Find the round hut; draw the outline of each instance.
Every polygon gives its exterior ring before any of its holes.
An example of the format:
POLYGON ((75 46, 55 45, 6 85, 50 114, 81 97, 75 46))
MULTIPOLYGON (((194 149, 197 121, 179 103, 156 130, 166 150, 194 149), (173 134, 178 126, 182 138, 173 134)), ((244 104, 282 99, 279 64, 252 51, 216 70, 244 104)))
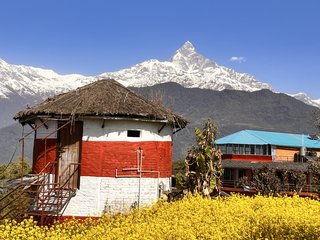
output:
POLYGON ((162 191, 171 189, 172 159, 172 137, 175 132, 185 127, 187 122, 184 118, 161 106, 155 104, 138 95, 114 80, 108 79, 103 79, 69 92, 55 96, 41 103, 16 114, 14 118, 19 120, 21 124, 29 124, 34 130, 33 173, 41 176, 37 186, 37 194, 33 207, 33 213, 44 212, 48 215, 85 217, 90 216, 101 216, 104 212, 115 211, 123 211, 132 207, 142 206, 157 201, 162 191))

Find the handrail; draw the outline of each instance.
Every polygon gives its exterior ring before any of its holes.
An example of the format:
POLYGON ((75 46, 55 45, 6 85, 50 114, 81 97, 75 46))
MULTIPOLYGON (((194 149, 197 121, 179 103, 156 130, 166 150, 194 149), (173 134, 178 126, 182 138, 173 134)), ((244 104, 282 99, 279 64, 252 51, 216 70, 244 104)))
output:
MULTIPOLYGON (((1 202, 6 199, 6 198, 10 196, 14 193, 20 189, 24 187, 24 185, 20 184, 19 185, 10 191, 1 198, 0 201, 1 202)), ((0 212, 2 211, 12 203, 13 202, 12 200, 8 202, 10 203, 8 204, 7 204, 4 206, 0 208, 0 212)))
MULTIPOLYGON (((65 185, 69 184, 71 179, 75 174, 75 173, 79 171, 80 163, 70 163, 68 166, 69 171, 69 175, 67 179, 65 181, 60 187, 60 192, 59 190, 58 195, 60 198, 58 200, 60 199, 59 206, 57 209, 57 215, 58 217, 59 213, 63 208, 65 204, 63 204, 62 199, 62 194, 65 187, 65 185), (70 175, 70 169, 72 165, 76 166, 73 170, 73 171, 70 175)), ((65 195, 69 195, 66 197, 70 198, 71 194, 75 192, 75 189, 70 189, 70 186, 68 186, 67 194, 65 195)))
POLYGON ((274 161, 279 162, 294 162, 294 156, 281 156, 277 155, 274 157, 274 161))
POLYGON ((18 189, 25 186, 26 185, 24 185, 20 183, 19 185, 18 185, 7 193, 2 197, 1 196, 0 203, 2 201, 9 196, 18 189))
MULTIPOLYGON (((299 192, 315 193, 319 192, 320 188, 320 185, 316 184, 305 184, 307 185, 300 186, 300 190, 301 189, 299 192), (311 190, 314 189, 316 190, 311 190)), ((294 184, 285 184, 285 185, 281 187, 281 190, 286 191, 284 190, 289 191, 291 191, 289 190, 295 191, 297 186, 294 184)))
POLYGON ((21 198, 25 192, 25 188, 24 190, 25 185, 24 184, 20 184, 17 186, 0 199, 0 202, 2 202, 5 204, 1 207, 0 212, 0 220, 4 219, 6 217, 10 214, 15 210, 24 206, 24 204, 27 200, 27 198, 21 201, 19 201, 18 205, 14 205, 14 207, 10 209, 10 208, 14 202, 15 203, 17 199, 21 198), (14 197, 7 202, 4 202, 5 199, 9 197, 13 196, 14 197), (6 213, 4 210, 6 209, 9 209, 6 213), (18 195, 13 195, 16 193, 18 195))
MULTIPOLYGON (((67 168, 62 172, 65 173, 69 170, 69 175, 68 173, 67 177, 64 182, 59 181, 55 183, 44 183, 39 186, 43 189, 47 186, 50 190, 45 192, 43 190, 42 192, 45 196, 41 198, 39 198, 39 196, 36 201, 39 205, 36 207, 39 209, 45 210, 51 212, 55 210, 56 210, 56 214, 59 215, 60 210, 62 209, 64 205, 62 199, 62 194, 64 190, 68 190, 68 197, 72 196, 71 195, 70 193, 74 191, 73 189, 64 189, 64 187, 68 184, 70 180, 75 174, 79 169, 80 164, 78 163, 70 163, 67 168), (49 202, 51 195, 54 191, 57 191, 56 195, 57 203, 53 204, 49 202), (70 174, 70 169, 72 165, 77 165, 77 167, 70 174), (56 209, 54 209, 54 206, 56 206, 56 209), (49 187, 52 186, 54 187, 49 187)), ((38 197, 40 193, 41 193, 38 188, 37 195, 38 197)), ((61 180, 61 175, 60 178, 61 180)))
POLYGON ((45 120, 47 121, 44 121, 39 125, 31 131, 26 134, 19 139, 18 140, 19 142, 26 138, 28 136, 35 131, 44 125, 50 120, 48 119, 45 120))
MULTIPOLYGON (((320 191, 320 185, 314 184, 305 184, 305 185, 300 187, 301 191, 298 192, 313 193, 319 193, 320 191)), ((287 183, 280 187, 280 191, 296 191, 296 186, 295 184, 287 183)), ((233 180, 223 180, 223 187, 227 187, 236 188, 238 185, 237 181, 233 180)))
POLYGON ((47 174, 43 171, 47 170, 45 169, 51 165, 55 165, 57 162, 58 161, 54 161, 52 162, 48 162, 42 169, 38 174, 42 174, 44 173, 47 174))
POLYGON ((56 131, 54 131, 49 134, 44 138, 41 140, 46 140, 47 139, 52 135, 57 132, 61 129, 70 124, 71 122, 71 120, 68 121, 64 124, 56 129, 54 130, 56 131))
POLYGON ((44 177, 41 182, 42 183, 36 183, 32 185, 37 186, 38 186, 38 189, 34 192, 36 193, 35 202, 36 203, 38 204, 40 201, 40 207, 41 205, 42 207, 44 200, 45 202, 49 195, 47 193, 47 195, 44 199, 40 199, 39 194, 40 196, 40 193, 44 194, 45 193, 45 189, 46 185, 48 187, 52 185, 57 185, 54 183, 50 183, 50 175, 54 169, 55 164, 56 166, 57 161, 53 161, 55 162, 50 162, 46 164, 46 166, 42 169, 38 175, 38 180, 40 177, 40 175, 44 175, 44 177), (51 169, 48 172, 50 173, 46 173, 45 171, 50 165, 51 169))
MULTIPOLYGON (((58 162, 48 162, 45 167, 41 170, 36 179, 36 180, 31 183, 20 184, 10 191, 4 196, 0 200, 4 204, 0 209, 0 220, 8 216, 12 216, 12 212, 18 210, 18 207, 13 204, 27 191, 33 195, 33 207, 29 210, 38 212, 39 216, 41 216, 41 223, 47 215, 58 217, 62 214, 60 212, 73 195, 76 189, 71 189, 69 184, 71 179, 76 175, 80 168, 80 163, 70 163, 64 171, 62 172, 65 178, 62 182, 61 175, 58 182, 53 182, 54 180, 53 176, 55 175, 53 171, 56 168, 52 167, 58 162), (24 189, 26 185, 35 186, 37 189, 28 188, 28 190, 24 189), (9 196, 13 196, 13 198, 8 200, 8 202, 4 202, 9 196), (7 212, 3 210, 8 208, 7 212), (49 171, 46 170, 49 168, 49 171), (12 208, 8 207, 12 206, 12 208)), ((19 216, 22 217, 27 209, 22 209, 15 213, 15 217, 19 216)), ((30 199, 28 198, 22 200, 22 203, 26 203, 30 199)), ((26 205, 21 205, 21 201, 19 201, 19 206, 24 206, 26 205)))
MULTIPOLYGON (((0 209, 0 213, 1 212, 8 207, 11 206, 12 203, 14 202, 23 195, 24 192, 22 192, 20 193, 16 196, 3 207, 0 209)), ((13 211, 13 209, 9 210, 6 214, 0 216, 0 219, 3 219, 13 211)), ((21 203, 20 204, 21 206, 21 203)))
MULTIPOLYGON (((64 173, 67 171, 65 170, 69 170, 69 174, 70 176, 67 178, 64 183, 61 187, 62 188, 66 185, 73 176, 75 173, 75 172, 79 170, 80 163, 70 163, 68 166, 63 172, 64 173), (70 167, 72 165, 77 165, 77 168, 74 169, 72 174, 70 175, 70 167)), ((61 179, 61 176, 60 177, 61 179)))

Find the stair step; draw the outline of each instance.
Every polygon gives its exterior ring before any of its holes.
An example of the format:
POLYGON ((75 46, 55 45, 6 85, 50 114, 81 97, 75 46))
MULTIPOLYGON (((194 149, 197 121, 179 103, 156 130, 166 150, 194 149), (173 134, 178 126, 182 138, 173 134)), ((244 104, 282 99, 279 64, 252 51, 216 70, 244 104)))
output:
POLYGON ((69 198, 69 196, 62 196, 50 195, 46 195, 46 196, 38 198, 38 199, 42 199, 55 198, 69 198))
POLYGON ((46 215, 48 216, 52 214, 54 212, 50 211, 44 211, 38 210, 40 211, 32 211, 28 212, 28 214, 26 215, 31 216, 41 216, 46 215))

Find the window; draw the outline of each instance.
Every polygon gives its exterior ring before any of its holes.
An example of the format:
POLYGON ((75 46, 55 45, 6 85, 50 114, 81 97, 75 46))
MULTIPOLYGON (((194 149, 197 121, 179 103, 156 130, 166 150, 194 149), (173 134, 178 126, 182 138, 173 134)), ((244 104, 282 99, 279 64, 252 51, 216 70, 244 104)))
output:
POLYGON ((243 144, 239 144, 239 154, 242 155, 244 154, 244 145, 243 144))
POLYGON ((224 169, 223 180, 234 180, 233 169, 227 168, 224 169))
POLYGON ((226 153, 228 154, 232 154, 232 145, 231 144, 227 144, 227 148, 226 153))
POLYGON ((245 145, 245 154, 248 155, 250 154, 250 145, 245 145))
POLYGON ((245 170, 243 169, 238 169, 238 179, 244 177, 245 175, 245 170))
POLYGON ((139 130, 128 130, 127 133, 127 137, 134 137, 139 138, 141 134, 141 131, 139 130))
POLYGON ((263 155, 262 152, 262 146, 260 145, 256 145, 256 155, 263 155))
POLYGON ((263 155, 268 155, 267 152, 267 145, 263 145, 262 147, 263 153, 263 155))
POLYGON ((272 149, 270 144, 269 146, 268 144, 268 155, 273 155, 271 153, 271 149, 272 149))
POLYGON ((226 154, 226 145, 222 144, 224 145, 219 145, 218 147, 223 154, 226 154))
POLYGON ((251 155, 254 155, 255 153, 255 145, 250 145, 250 151, 251 155))
POLYGON ((239 145, 237 144, 233 144, 232 149, 233 149, 232 152, 234 154, 239 154, 239 145))

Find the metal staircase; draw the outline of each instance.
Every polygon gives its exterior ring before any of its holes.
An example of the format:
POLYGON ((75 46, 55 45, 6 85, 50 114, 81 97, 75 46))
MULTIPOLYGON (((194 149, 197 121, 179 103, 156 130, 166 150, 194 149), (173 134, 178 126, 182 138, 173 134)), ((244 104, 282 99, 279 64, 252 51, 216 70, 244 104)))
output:
POLYGON ((0 221, 6 218, 11 218, 19 221, 27 217, 33 216, 36 221, 41 225, 51 224, 55 220, 59 220, 62 215, 66 205, 68 204, 70 200, 76 193, 76 189, 74 188, 72 183, 75 177, 78 177, 78 173, 80 165, 75 163, 69 164, 63 172, 57 177, 56 170, 57 161, 47 164, 39 174, 34 175, 28 179, 21 179, 19 183, 5 194, 0 200, 0 221))

